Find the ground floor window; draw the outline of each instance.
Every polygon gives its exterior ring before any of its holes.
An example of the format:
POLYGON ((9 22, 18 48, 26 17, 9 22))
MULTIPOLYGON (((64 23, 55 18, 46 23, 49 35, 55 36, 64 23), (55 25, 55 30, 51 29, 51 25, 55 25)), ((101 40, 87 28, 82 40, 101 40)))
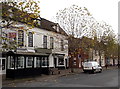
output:
POLYGON ((14 69, 15 64, 13 56, 8 56, 8 69, 14 69))
POLYGON ((24 68, 24 56, 18 56, 18 60, 17 65, 18 68, 24 68))
POLYGON ((58 58, 58 65, 64 65, 64 58, 58 58))
POLYGON ((31 68, 33 65, 33 57, 26 57, 26 66, 27 68, 31 68))
POLYGON ((42 63, 42 67, 47 67, 48 65, 48 58, 46 57, 42 57, 42 61, 41 65, 42 63))
POLYGON ((49 64, 48 57, 43 57, 45 56, 41 57, 37 57, 27 56, 22 56, 18 55, 20 56, 16 55, 18 56, 8 56, 7 64, 7 68, 10 69, 16 69, 27 68, 31 68, 35 67, 33 68, 42 67, 48 67, 49 64))
POLYGON ((36 62, 36 67, 40 67, 41 65, 40 57, 36 57, 36 61, 35 64, 36 62))

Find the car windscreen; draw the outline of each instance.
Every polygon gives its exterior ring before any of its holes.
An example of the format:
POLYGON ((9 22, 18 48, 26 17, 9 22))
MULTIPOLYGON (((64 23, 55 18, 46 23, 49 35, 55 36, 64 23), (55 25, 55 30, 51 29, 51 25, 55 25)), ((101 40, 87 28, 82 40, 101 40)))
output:
POLYGON ((92 67, 92 63, 84 63, 84 67, 92 67))

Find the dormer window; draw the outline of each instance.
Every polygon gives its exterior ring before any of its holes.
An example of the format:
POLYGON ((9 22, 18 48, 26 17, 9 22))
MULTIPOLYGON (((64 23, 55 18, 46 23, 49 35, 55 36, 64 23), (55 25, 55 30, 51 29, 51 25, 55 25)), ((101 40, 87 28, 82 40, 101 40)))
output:
POLYGON ((58 24, 51 27, 54 28, 58 33, 59 31, 59 25, 58 24))
POLYGON ((57 32, 59 32, 59 27, 58 23, 56 28, 57 32))
POLYGON ((56 28, 55 24, 52 28, 56 29, 56 28))

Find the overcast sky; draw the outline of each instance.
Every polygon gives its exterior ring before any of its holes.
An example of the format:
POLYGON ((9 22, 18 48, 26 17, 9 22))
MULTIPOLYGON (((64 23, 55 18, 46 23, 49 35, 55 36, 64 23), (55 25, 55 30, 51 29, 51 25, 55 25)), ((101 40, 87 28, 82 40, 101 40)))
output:
POLYGON ((115 30, 115 33, 119 32, 118 31, 118 3, 120 0, 40 0, 40 6, 41 14, 40 12, 41 17, 49 20, 54 21, 53 17, 55 17, 57 12, 60 10, 64 9, 65 8, 69 7, 74 4, 79 6, 80 7, 86 7, 93 16, 97 21, 104 21, 110 25, 112 26, 113 30, 115 30))

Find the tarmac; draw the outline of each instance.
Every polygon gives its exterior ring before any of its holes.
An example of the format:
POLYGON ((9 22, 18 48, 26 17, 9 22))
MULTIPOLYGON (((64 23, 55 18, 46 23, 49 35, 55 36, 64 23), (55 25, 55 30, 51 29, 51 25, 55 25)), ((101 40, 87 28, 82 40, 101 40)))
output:
MULTIPOLYGON (((13 84, 23 82, 27 82, 40 81, 38 82, 46 81, 60 77, 69 75, 78 74, 83 72, 83 70, 79 68, 74 68, 72 73, 71 71, 71 68, 68 69, 60 70, 60 74, 57 73, 52 75, 53 74, 47 75, 43 74, 39 76, 36 76, 27 78, 13 79, 6 79, 4 74, 3 76, 2 74, 3 79, 2 80, 2 85, 3 87, 7 85, 15 85, 13 84)), ((115 67, 111 66, 113 67, 108 67, 107 69, 104 67, 103 66, 103 70, 105 70, 117 68, 119 67, 113 66, 115 67)))

